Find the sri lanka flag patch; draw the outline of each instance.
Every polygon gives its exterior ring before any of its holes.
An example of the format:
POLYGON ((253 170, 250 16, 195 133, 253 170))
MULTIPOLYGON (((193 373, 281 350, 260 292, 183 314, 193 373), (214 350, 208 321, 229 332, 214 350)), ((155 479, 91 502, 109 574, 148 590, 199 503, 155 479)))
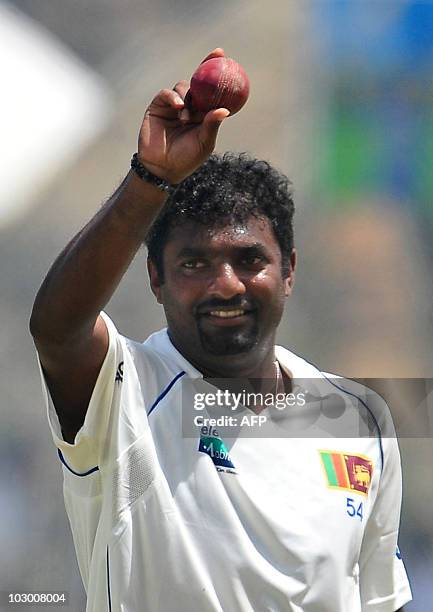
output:
POLYGON ((321 458, 325 472, 329 487, 332 488, 346 490, 353 492, 355 491, 367 496, 371 483, 373 471, 373 462, 367 457, 359 455, 351 455, 346 453, 330 451, 320 451, 321 458))

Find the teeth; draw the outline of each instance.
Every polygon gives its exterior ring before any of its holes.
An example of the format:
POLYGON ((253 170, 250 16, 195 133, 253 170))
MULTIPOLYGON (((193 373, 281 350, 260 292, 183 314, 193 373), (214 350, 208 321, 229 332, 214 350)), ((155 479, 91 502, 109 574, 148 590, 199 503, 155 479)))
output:
POLYGON ((225 318, 231 318, 243 315, 245 311, 242 309, 236 309, 238 310, 223 311, 219 310, 213 311, 210 312, 210 315, 225 318))

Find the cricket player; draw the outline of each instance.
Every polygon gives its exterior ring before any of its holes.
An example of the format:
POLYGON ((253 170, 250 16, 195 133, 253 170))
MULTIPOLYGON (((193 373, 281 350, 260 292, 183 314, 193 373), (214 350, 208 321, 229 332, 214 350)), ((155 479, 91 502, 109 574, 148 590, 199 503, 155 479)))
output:
MULTIPOLYGON (((342 379, 327 375, 291 351, 275 345, 276 332, 294 283, 296 253, 293 244, 293 200, 288 179, 266 163, 242 154, 213 155, 219 129, 230 112, 221 107, 199 116, 184 107, 188 83, 180 80, 173 89, 159 91, 145 113, 131 170, 115 193, 59 255, 38 292, 30 323, 39 357, 50 426, 64 474, 64 498, 87 599, 87 612, 360 612, 396 612, 412 597, 397 544, 401 499, 400 458, 396 439, 386 431, 386 407, 372 409, 361 390, 346 387, 342 379), (103 310, 144 240, 148 247, 148 269, 152 291, 165 312, 167 327, 140 343, 122 336, 103 310), (370 436, 336 435, 327 426, 318 401, 307 401, 302 382, 311 380, 326 398, 339 397, 343 402, 346 422, 369 422, 370 436), (220 387, 214 380, 249 381, 260 400, 252 407, 239 390, 220 387)), ((207 57, 223 56, 218 48, 207 57)))

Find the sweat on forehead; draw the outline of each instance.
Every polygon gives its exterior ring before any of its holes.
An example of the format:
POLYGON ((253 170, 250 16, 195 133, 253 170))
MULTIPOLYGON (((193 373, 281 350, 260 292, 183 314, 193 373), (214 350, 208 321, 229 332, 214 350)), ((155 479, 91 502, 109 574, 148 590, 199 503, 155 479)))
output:
POLYGON ((258 240, 267 242, 273 239, 276 241, 276 237, 270 221, 263 217, 256 217, 252 215, 243 222, 225 222, 211 227, 189 220, 182 222, 169 230, 165 243, 165 249, 174 242, 179 244, 183 243, 187 246, 193 246, 199 244, 205 247, 220 244, 222 247, 225 243, 240 244, 240 245, 254 243, 258 240))
POLYGON ((240 237, 248 234, 251 222, 257 221, 259 227, 265 228, 271 226, 270 221, 262 216, 251 214, 242 220, 235 218, 221 218, 211 225, 194 219, 185 218, 180 218, 177 223, 168 228, 165 242, 167 243, 180 234, 193 241, 197 238, 201 240, 208 240, 216 236, 231 236, 240 237))

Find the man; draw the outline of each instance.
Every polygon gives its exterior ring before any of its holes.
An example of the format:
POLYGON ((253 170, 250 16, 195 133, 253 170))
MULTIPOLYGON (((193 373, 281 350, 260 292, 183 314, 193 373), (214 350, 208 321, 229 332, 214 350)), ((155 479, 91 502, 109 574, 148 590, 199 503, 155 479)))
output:
MULTIPOLYGON (((183 106, 188 84, 182 81, 172 90, 161 90, 145 113, 132 170, 115 194, 64 250, 52 267, 36 298, 31 325, 46 385, 50 424, 64 471, 64 494, 81 572, 88 596, 87 611, 281 611, 354 612, 360 610, 396 611, 411 597, 402 561, 395 556, 401 495, 398 447, 394 438, 381 439, 379 430, 366 439, 275 437, 281 421, 276 410, 262 401, 252 409, 237 405, 236 415, 268 415, 271 436, 243 437, 237 420, 234 434, 227 440, 203 412, 198 420, 193 412, 199 389, 219 391, 211 379, 248 380, 259 392, 294 392, 297 379, 315 378, 348 396, 353 396, 301 358, 275 345, 276 330, 293 285, 296 260, 292 231, 293 204, 287 179, 264 163, 242 155, 211 156, 219 127, 228 114, 226 108, 196 116, 183 106), (152 335, 143 345, 122 337, 102 310, 144 239, 149 247, 148 266, 152 290, 166 312, 167 329, 152 335)), ((293 427, 292 413, 284 411, 283 427, 293 427)), ((207 57, 223 55, 218 48, 207 57)), ((206 413, 215 415, 214 404, 206 413)))

